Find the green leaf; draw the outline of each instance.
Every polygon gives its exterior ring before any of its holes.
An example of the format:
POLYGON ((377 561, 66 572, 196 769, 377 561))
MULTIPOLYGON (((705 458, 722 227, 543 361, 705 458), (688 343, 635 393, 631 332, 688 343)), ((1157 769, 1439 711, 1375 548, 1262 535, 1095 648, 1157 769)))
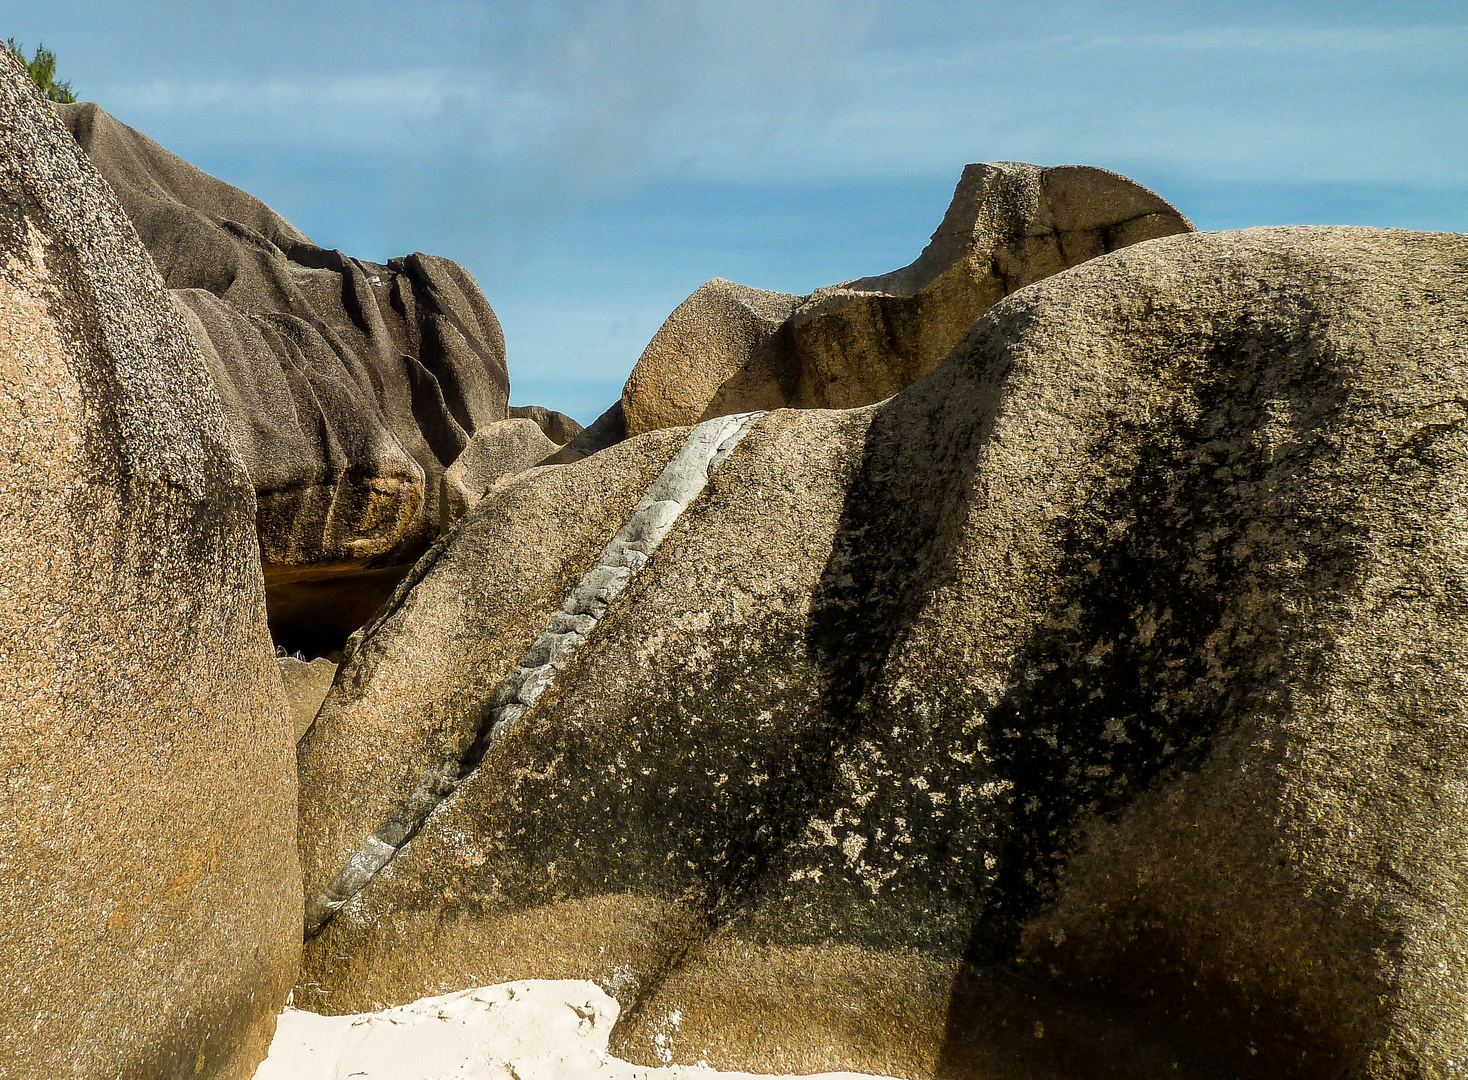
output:
POLYGON ((32 81, 49 100, 62 103, 69 103, 77 101, 70 82, 56 80, 57 60, 55 54, 41 43, 37 47, 32 57, 28 60, 25 55, 23 46, 12 37, 5 40, 6 47, 27 69, 32 81))

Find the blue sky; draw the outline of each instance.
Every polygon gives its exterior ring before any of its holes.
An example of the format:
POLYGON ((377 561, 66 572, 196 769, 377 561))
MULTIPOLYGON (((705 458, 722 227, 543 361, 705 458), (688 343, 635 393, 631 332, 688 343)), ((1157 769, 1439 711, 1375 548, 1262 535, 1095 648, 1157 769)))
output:
POLYGON ((419 2, 157 3, 0 2, 0 35, 51 46, 78 92, 203 168, 260 196, 319 243, 376 261, 417 249, 457 258, 475 275, 505 325, 514 403, 544 403, 588 422, 612 400, 655 328, 686 295, 712 275, 794 292, 901 266, 914 258, 941 217, 964 162, 986 160, 1097 164, 1152 186, 1206 230, 1281 223, 1353 223, 1468 232, 1468 2, 1094 2, 911 3, 788 0, 488 3, 419 2))

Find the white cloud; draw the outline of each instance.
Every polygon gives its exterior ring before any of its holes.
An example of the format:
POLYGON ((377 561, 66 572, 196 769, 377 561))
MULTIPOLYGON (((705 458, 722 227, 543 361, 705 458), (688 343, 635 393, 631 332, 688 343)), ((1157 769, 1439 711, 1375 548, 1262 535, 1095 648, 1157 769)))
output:
POLYGON ((374 149, 401 144, 415 120, 442 108, 448 98, 449 73, 433 70, 410 70, 374 75, 253 79, 238 77, 169 79, 158 77, 144 81, 98 85, 93 95, 114 112, 146 130, 151 122, 175 127, 194 123, 208 139, 243 141, 245 145, 262 141, 306 142, 326 148, 349 146, 374 149))

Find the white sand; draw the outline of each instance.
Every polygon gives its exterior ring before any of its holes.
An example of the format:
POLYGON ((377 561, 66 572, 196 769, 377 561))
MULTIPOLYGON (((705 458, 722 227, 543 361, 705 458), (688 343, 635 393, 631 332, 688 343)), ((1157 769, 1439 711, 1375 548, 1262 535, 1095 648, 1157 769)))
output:
MULTIPOLYGON (((706 1065, 647 1068, 612 1057, 607 1050, 610 1033, 620 1013, 616 1002, 590 981, 526 980, 458 992, 375 1013, 331 1017, 290 1009, 281 1014, 269 1056, 258 1069, 254 1080, 604 1080, 715 1080, 742 1080, 752 1074, 715 1071, 706 1065)), ((859 1073, 818 1074, 832 1080, 857 1080, 859 1073)))

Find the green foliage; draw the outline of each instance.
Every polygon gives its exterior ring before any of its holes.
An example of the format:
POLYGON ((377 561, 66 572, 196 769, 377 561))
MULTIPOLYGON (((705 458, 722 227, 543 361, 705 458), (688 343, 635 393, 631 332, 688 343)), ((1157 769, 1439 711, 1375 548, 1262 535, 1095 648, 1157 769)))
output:
POLYGON ((27 69, 33 82, 50 101, 65 103, 76 102, 70 81, 56 82, 56 58, 53 52, 45 48, 43 44, 38 45, 32 58, 27 60, 22 46, 13 38, 6 38, 5 45, 9 50, 27 69))

